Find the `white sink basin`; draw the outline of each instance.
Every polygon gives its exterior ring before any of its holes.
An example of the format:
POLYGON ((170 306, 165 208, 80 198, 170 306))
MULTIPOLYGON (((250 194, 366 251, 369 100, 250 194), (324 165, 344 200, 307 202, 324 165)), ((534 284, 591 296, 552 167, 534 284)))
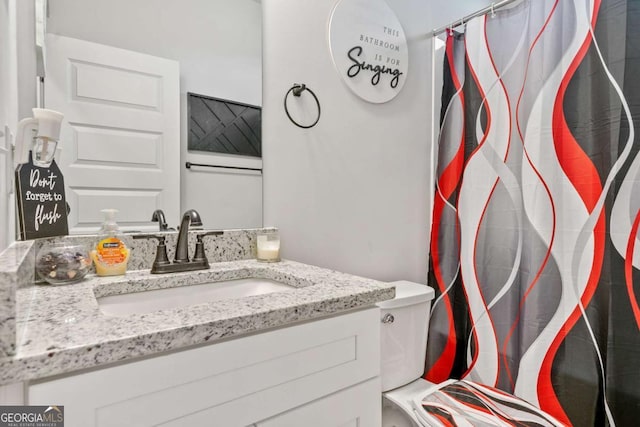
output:
POLYGON ((107 296, 97 298, 98 305, 103 313, 110 315, 120 316, 153 312, 158 310, 178 308, 207 302, 224 300, 291 290, 296 288, 270 279, 247 278, 186 286, 107 296))

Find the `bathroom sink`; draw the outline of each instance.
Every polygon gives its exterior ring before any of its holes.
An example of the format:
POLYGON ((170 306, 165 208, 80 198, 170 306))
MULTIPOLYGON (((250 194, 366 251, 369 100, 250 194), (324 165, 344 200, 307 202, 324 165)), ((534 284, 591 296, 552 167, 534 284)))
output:
POLYGON ((225 300, 292 290, 296 288, 270 279, 252 278, 246 278, 185 286, 106 296, 97 298, 98 304, 102 312, 109 315, 120 316, 153 312, 158 310, 178 308, 208 302, 225 300))

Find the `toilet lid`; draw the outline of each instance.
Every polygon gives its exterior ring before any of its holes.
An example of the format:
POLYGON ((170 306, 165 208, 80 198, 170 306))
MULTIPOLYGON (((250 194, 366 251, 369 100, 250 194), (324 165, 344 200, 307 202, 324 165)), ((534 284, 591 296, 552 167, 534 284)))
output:
POLYGON ((562 423, 540 409, 519 398, 494 388, 464 380, 448 380, 427 392, 415 397, 412 403, 414 413, 423 426, 500 426, 514 426, 523 423, 530 425, 556 427, 563 427, 562 423))

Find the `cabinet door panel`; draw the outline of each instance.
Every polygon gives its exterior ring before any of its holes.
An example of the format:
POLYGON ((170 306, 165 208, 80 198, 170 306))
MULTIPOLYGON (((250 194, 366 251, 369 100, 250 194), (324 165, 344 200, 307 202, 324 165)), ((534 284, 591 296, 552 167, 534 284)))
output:
POLYGON ((323 398, 319 400, 258 423, 255 427, 373 427, 381 425, 381 391, 379 379, 376 378, 323 398))

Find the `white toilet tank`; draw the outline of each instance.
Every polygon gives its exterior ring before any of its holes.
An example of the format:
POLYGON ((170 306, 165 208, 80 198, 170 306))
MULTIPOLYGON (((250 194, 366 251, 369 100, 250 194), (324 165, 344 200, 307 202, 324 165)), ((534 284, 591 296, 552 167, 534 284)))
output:
POLYGON ((434 296, 434 290, 429 286, 406 281, 391 282, 396 288, 396 295, 394 299, 381 302, 377 304, 381 309, 381 367, 382 391, 388 391, 404 385, 420 378, 424 371, 431 301, 434 296))

